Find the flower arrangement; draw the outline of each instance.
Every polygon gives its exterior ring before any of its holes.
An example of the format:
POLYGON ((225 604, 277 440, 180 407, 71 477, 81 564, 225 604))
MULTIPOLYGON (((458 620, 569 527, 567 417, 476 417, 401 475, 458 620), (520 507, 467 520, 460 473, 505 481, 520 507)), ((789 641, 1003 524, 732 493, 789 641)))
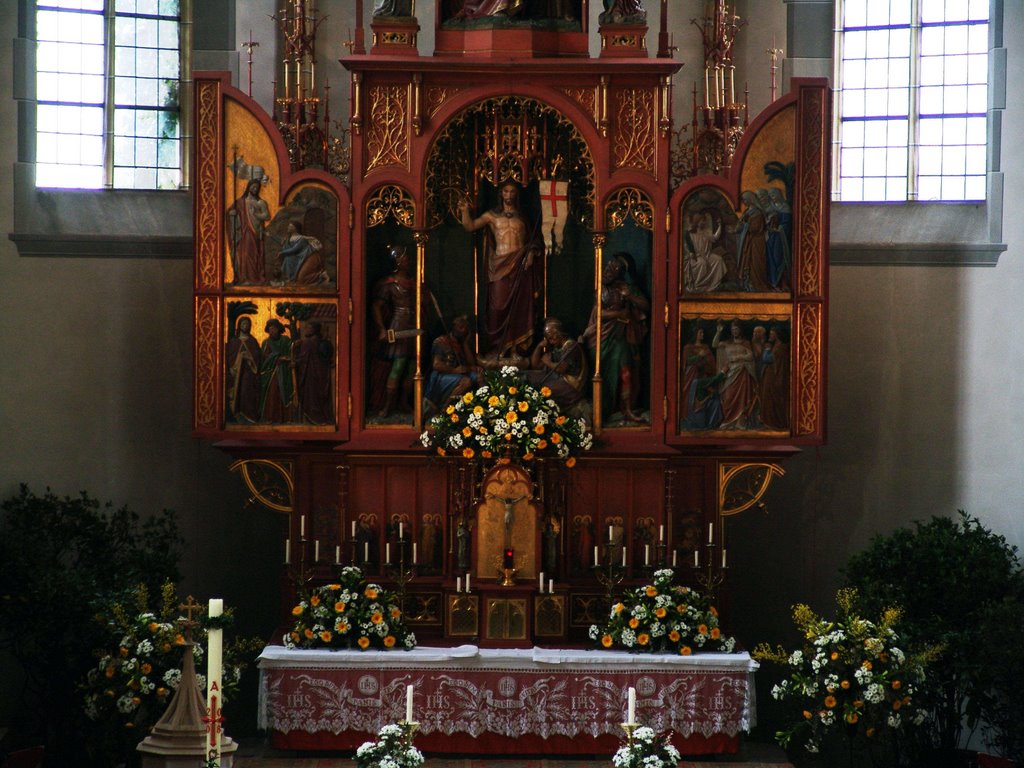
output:
POLYGON ((554 454, 572 468, 579 453, 592 448, 593 439, 585 420, 564 415, 551 397, 551 392, 547 387, 535 388, 527 383, 518 369, 512 366, 504 366, 498 371, 485 372, 485 383, 475 390, 468 392, 431 419, 421 437, 422 444, 443 456, 451 455, 469 458, 514 457, 527 462, 539 454, 554 454))
MULTIPOLYGON (((149 591, 140 585, 133 594, 134 611, 120 603, 112 603, 108 613, 100 616, 111 635, 111 648, 97 651, 98 661, 88 672, 81 686, 86 716, 115 732, 105 736, 112 744, 127 738, 133 746, 160 718, 181 681, 181 667, 186 639, 177 622, 180 602, 172 583, 163 585, 161 607, 156 611, 149 610, 149 591)), ((241 674, 246 665, 243 659, 258 652, 264 643, 257 639, 237 639, 225 646, 222 679, 224 698, 229 701, 237 692, 241 674)), ((192 654, 196 664, 199 686, 205 693, 206 677, 202 673, 207 627, 205 614, 193 636, 192 654)), ((223 616, 231 617, 230 609, 223 616)))
POLYGON ((357 750, 355 758, 356 768, 417 768, 424 763, 424 755, 410 743, 402 727, 396 724, 387 724, 379 731, 377 740, 364 742, 357 750))
POLYGON ((670 652, 689 655, 699 650, 733 652, 736 643, 734 638, 725 636, 720 629, 717 610, 708 599, 689 587, 673 585, 674 570, 662 569, 654 573, 653 583, 629 591, 611 608, 608 623, 602 628, 597 625, 590 626, 589 635, 601 648, 610 649, 621 647, 632 651, 653 652, 670 652))
POLYGON ((615 754, 612 759, 615 768, 675 768, 680 759, 680 752, 672 745, 668 734, 657 734, 651 727, 641 726, 634 730, 631 737, 615 754))
POLYGON ((839 590, 837 600, 840 615, 836 621, 829 621, 816 615, 807 605, 799 604, 793 607, 793 619, 806 641, 804 646, 791 652, 762 644, 752 653, 755 659, 788 665, 788 676, 772 689, 773 698, 795 704, 795 725, 776 733, 776 739, 784 746, 801 739, 807 752, 819 752, 828 737, 841 733, 852 739, 861 738, 879 743, 899 732, 921 724, 926 716, 915 697, 925 678, 925 664, 937 656, 938 650, 934 648, 917 655, 906 654, 899 646, 900 638, 895 627, 902 613, 896 609, 885 609, 877 623, 856 615, 857 590, 848 588, 839 590))
POLYGON ((353 565, 342 569, 339 581, 315 588, 291 610, 296 622, 292 629, 284 635, 283 642, 287 648, 341 648, 354 647, 364 650, 371 648, 382 649, 402 648, 410 649, 416 646, 415 635, 406 627, 396 596, 377 584, 365 582, 361 570, 353 565))

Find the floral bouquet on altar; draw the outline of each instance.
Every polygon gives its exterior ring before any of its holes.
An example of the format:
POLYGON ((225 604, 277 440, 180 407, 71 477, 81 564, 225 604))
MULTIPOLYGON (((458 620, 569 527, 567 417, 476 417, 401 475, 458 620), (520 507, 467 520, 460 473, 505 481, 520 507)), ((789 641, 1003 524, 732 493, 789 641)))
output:
MULTIPOLYGON (((898 733, 921 725, 925 715, 914 695, 925 680, 925 665, 938 655, 939 648, 932 648, 916 656, 906 654, 899 648, 900 640, 895 628, 901 614, 897 609, 887 609, 876 624, 855 614, 857 590, 846 588, 836 593, 840 615, 835 622, 819 617, 805 604, 793 606, 793 618, 806 643, 791 653, 780 647, 773 649, 766 644, 759 645, 752 654, 756 660, 775 662, 789 667, 788 676, 772 688, 773 698, 793 704, 794 725, 775 734, 778 742, 787 747, 795 738, 808 752, 817 753, 833 736, 885 748, 898 733)), ((843 742, 840 754, 849 750, 845 739, 836 739, 843 742)))
POLYGON ((723 636, 719 625, 718 612, 708 599, 688 587, 673 584, 674 573, 673 569, 661 569, 654 573, 653 583, 627 592, 620 601, 612 606, 607 624, 603 628, 593 624, 589 629, 590 638, 606 649, 623 648, 633 651, 652 652, 672 652, 687 656, 698 650, 732 652, 735 647, 735 638, 723 636))
POLYGON ((564 415, 551 397, 551 391, 547 387, 535 388, 527 383, 518 369, 511 366, 504 366, 497 372, 485 372, 485 383, 475 390, 468 392, 431 419, 420 439, 426 448, 434 448, 438 454, 475 458, 506 457, 529 461, 539 454, 552 454, 565 461, 568 467, 574 466, 578 455, 592 447, 593 439, 585 420, 564 415))
POLYGON ((377 741, 364 742, 356 751, 355 760, 356 768, 417 768, 424 763, 424 755, 413 746, 400 725, 390 723, 379 730, 377 741))
POLYGON ((675 768, 680 760, 680 752, 672 745, 668 734, 657 734, 652 728, 645 726, 640 726, 633 731, 632 738, 619 748, 611 760, 616 768, 675 768))
POLYGON ((296 624, 282 639, 287 648, 341 648, 356 647, 362 650, 370 648, 383 649, 401 648, 410 649, 416 646, 415 636, 406 626, 395 595, 384 590, 380 585, 364 582, 362 571, 357 567, 349 566, 342 569, 339 582, 317 587, 291 610, 296 624))

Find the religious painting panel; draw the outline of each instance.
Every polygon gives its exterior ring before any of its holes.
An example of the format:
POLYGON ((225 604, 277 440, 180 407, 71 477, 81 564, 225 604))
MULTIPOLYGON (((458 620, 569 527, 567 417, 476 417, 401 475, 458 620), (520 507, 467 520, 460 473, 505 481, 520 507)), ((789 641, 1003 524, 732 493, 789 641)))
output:
POLYGON ((601 377, 600 396, 600 421, 603 428, 637 427, 651 424, 650 386, 651 382, 650 314, 653 279, 652 248, 653 243, 654 207, 649 195, 636 188, 624 188, 613 194, 605 204, 606 240, 604 245, 601 274, 600 305, 595 301, 583 338, 587 347, 591 369, 601 377))
POLYGON ((520 466, 513 464, 498 464, 484 479, 476 515, 475 536, 475 576, 482 580, 497 580, 508 586, 518 579, 535 579, 538 572, 538 507, 533 503, 534 487, 529 474, 520 466))
POLYGON ((225 301, 225 327, 225 428, 232 431, 258 431, 273 430, 334 431, 336 427, 337 403, 337 379, 335 370, 339 320, 337 301, 302 299, 280 295, 271 297, 262 296, 225 301))
POLYGON ((338 203, 336 195, 324 186, 317 184, 303 184, 289 192, 285 203, 272 218, 265 230, 266 271, 270 285, 274 290, 289 291, 336 293, 337 289, 337 263, 338 203))
POLYGON ((420 307, 416 284, 418 272, 417 249, 412 229, 415 219, 415 203, 406 189, 393 185, 386 185, 375 191, 366 204, 365 272, 366 344, 365 419, 367 426, 408 427, 413 425, 416 393, 414 383, 419 367, 420 307))
MULTIPOLYGON (((480 28, 495 28, 499 29, 520 28, 560 31, 581 31, 582 0, 438 0, 438 17, 445 29, 480 28)), ((385 5, 395 0, 381 0, 385 5)))
POLYGON ((739 433, 745 436, 783 437, 789 435, 791 419, 790 372, 792 367, 791 310, 789 306, 714 305, 705 309, 680 306, 680 349, 677 389, 678 429, 681 434, 700 436, 733 436, 739 433))

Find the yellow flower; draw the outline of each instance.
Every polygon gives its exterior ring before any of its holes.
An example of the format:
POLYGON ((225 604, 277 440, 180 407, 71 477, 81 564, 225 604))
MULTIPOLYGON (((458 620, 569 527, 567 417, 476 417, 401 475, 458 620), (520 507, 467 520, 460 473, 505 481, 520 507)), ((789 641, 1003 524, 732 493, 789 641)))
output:
POLYGON ((332 636, 331 632, 327 630, 324 630, 319 633, 320 638, 323 642, 328 643, 331 641, 332 636))
POLYGON ((365 650, 370 644, 369 638, 365 636, 361 636, 357 642, 360 648, 365 650))
POLYGON ((516 413, 510 410, 505 417, 506 422, 510 424, 517 422, 518 417, 516 413))
POLYGON ((499 399, 496 395, 491 395, 487 401, 489 406, 493 407, 499 405, 499 399))
POLYGON ((836 706, 836 700, 834 696, 830 695, 825 697, 824 704, 826 708, 831 709, 836 706))
POLYGON ((567 468, 571 468, 575 466, 576 464, 576 458, 574 457, 570 457, 566 460, 565 464, 567 468))
POLYGON ((638 644, 643 645, 647 645, 649 642, 649 635, 646 633, 640 633, 637 637, 638 644))
POLYGON ((625 605, 621 602, 619 602, 615 604, 614 609, 616 613, 617 614, 621 613, 625 608, 625 605))
POLYGON ((613 643, 613 639, 611 635, 606 634, 602 636, 602 646, 606 648, 610 648, 613 643))
POLYGON ((471 391, 464 394, 462 400, 467 404, 471 403, 474 396, 471 391))
POLYGON ((477 415, 481 415, 484 411, 483 407, 479 405, 478 405, 473 408, 473 413, 477 415))
POLYGON ((395 645, 396 639, 394 636, 389 635, 384 638, 383 643, 386 648, 391 648, 395 645))
POLYGON ((446 409, 446 414, 450 415, 454 413, 455 409, 453 405, 449 405, 446 409))
POLYGON ((474 450, 469 447, 465 447, 462 453, 463 457, 468 459, 474 457, 474 450))
POLYGON ((688 646, 683 645, 680 649, 680 655, 688 656, 692 654, 692 649, 688 646))
POLYGON ((521 412, 526 412, 529 408, 529 403, 525 401, 520 401, 518 405, 518 410, 521 412))
POLYGON ((540 393, 544 398, 550 397, 551 393, 551 389, 545 386, 540 389, 540 393))

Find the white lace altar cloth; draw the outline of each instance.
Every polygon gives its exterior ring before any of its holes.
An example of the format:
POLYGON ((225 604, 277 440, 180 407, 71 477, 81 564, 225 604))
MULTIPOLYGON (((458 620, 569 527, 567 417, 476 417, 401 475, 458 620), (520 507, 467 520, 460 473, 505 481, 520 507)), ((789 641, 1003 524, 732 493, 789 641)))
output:
POLYGON ((414 685, 414 714, 421 735, 465 733, 474 737, 490 733, 513 738, 612 734, 621 738, 629 686, 635 687, 637 720, 660 731, 674 731, 685 737, 722 735, 732 738, 756 725, 753 674, 759 665, 746 653, 694 655, 690 657, 591 650, 533 649, 484 649, 468 645, 450 648, 417 648, 410 651, 357 651, 294 650, 268 645, 259 658, 260 676, 259 727, 279 732, 338 733, 354 730, 374 735, 384 724, 404 720, 406 685, 414 685))

